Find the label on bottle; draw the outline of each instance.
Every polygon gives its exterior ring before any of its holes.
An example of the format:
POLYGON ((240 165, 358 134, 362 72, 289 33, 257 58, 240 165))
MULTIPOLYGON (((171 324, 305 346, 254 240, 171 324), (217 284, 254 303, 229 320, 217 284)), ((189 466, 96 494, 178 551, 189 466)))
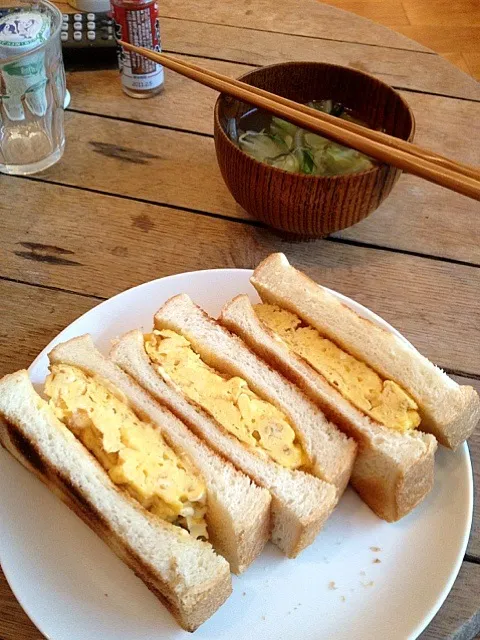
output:
MULTIPOLYGON (((156 51, 161 51, 159 29, 157 4, 153 2, 150 6, 128 7, 112 5, 117 39, 121 39, 129 43, 156 51)), ((123 48, 119 48, 119 65, 124 86, 130 89, 143 91, 156 88, 164 82, 164 71, 163 66, 133 52, 123 50, 123 48)))

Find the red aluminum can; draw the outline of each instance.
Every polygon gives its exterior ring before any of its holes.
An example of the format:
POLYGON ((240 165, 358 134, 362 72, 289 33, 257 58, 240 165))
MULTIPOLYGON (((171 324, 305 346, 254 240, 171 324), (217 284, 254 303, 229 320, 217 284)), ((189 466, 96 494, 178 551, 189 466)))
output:
MULTIPOLYGON (((115 21, 115 32, 117 40, 122 40, 129 43, 156 51, 161 51, 158 15, 158 6, 156 0, 111 0, 112 10, 112 16, 115 21)), ((164 71, 163 66, 133 52, 126 51, 119 45, 118 50, 119 65, 123 90, 127 95, 137 98, 147 98, 157 94, 164 88, 164 71)))

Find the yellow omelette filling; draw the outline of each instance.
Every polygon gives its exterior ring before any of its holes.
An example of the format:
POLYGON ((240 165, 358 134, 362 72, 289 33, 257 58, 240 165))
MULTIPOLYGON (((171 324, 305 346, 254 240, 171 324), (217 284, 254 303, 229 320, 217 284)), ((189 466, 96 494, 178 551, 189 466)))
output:
POLYGON ((72 431, 107 471, 112 481, 123 488, 149 511, 167 521, 188 529, 194 537, 208 537, 205 523, 206 501, 206 490, 202 481, 185 461, 181 460, 165 442, 160 432, 149 423, 141 421, 125 402, 121 401, 111 386, 100 378, 87 375, 81 370, 73 366, 61 364, 53 366, 45 384, 45 392, 50 398, 49 403, 59 419, 72 431))
POLYGON ((394 381, 382 379, 377 373, 366 364, 345 352, 334 343, 321 335, 317 330, 310 326, 306 326, 298 316, 275 305, 257 304, 254 309, 260 320, 284 341, 289 348, 304 359, 345 397, 355 406, 376 421, 389 428, 402 432, 415 428, 421 423, 416 402, 394 381))
POLYGON ((172 381, 191 400, 199 405, 229 432, 258 453, 268 454, 271 459, 287 468, 298 468, 306 463, 302 449, 296 441, 296 435, 283 413, 270 403, 259 398, 248 386, 247 382, 239 377, 230 377, 222 375, 205 363, 193 349, 189 341, 179 334, 170 330, 155 331, 145 336, 145 348, 148 355, 162 377, 167 381, 172 381))

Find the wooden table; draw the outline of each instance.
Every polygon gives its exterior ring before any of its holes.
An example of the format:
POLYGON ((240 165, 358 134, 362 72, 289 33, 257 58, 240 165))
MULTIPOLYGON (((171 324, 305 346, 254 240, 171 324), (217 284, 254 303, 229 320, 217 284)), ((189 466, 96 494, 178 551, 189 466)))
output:
MULTIPOLYGON (((165 94, 141 102, 122 95, 116 71, 69 73, 67 80, 73 99, 66 117, 67 146, 64 159, 45 173, 27 178, 1 176, 0 215, 0 285, 1 309, 0 374, 28 365, 33 358, 60 329, 105 298, 150 279, 184 271, 220 267, 253 267, 271 251, 284 251, 294 263, 325 284, 365 304, 401 330, 419 349, 458 380, 480 387, 480 206, 472 201, 410 176, 403 176, 386 203, 366 221, 324 240, 305 244, 286 243, 250 219, 233 201, 222 180, 217 166, 212 136, 212 109, 216 94, 167 71, 165 94)), ((387 29, 343 11, 308 0, 238 0, 234 3, 208 0, 160 0, 163 48, 235 77, 255 66, 290 60, 319 60, 342 64, 370 72, 399 89, 416 113, 418 143, 463 161, 479 164, 480 90, 476 82, 427 49, 387 29)), ((480 630, 480 510, 477 503, 468 551, 453 590, 422 638, 472 639, 480 630)), ((2 640, 38 639, 42 637, 19 606, 0 573, 0 636, 2 640)), ((478 490, 480 466, 480 432, 469 440, 478 490)))

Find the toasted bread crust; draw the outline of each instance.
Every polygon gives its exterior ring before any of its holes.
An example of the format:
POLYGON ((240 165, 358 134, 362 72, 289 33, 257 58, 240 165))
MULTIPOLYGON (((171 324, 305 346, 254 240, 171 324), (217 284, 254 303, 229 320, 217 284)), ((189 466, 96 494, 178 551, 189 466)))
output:
POLYGON ((471 435, 480 419, 480 398, 471 386, 460 386, 413 348, 407 345, 396 335, 361 316, 307 276, 290 265, 285 255, 276 253, 269 256, 255 269, 251 282, 264 302, 276 304, 291 311, 353 355, 366 362, 382 376, 395 381, 413 397, 419 406, 422 421, 421 426, 423 430, 434 435, 441 444, 454 449, 471 435))
POLYGON ((265 360, 280 371, 283 375, 296 384, 321 408, 325 415, 360 444, 351 479, 352 485, 363 499, 378 516, 389 521, 398 520, 410 511, 427 495, 433 484, 434 457, 436 446, 435 437, 416 432, 402 435, 395 433, 372 420, 357 409, 304 360, 287 347, 270 329, 258 319, 247 295, 240 295, 224 306, 219 321, 238 335, 265 360))
POLYGON ((125 371, 131 375, 154 397, 167 406, 200 438, 219 454, 231 462, 254 480, 259 485, 270 491, 272 495, 271 510, 271 540, 289 557, 294 557, 312 542, 331 512, 336 502, 336 492, 332 486, 299 471, 291 471, 280 466, 270 460, 265 460, 247 450, 243 445, 197 405, 189 400, 174 386, 166 383, 160 376, 151 363, 145 351, 142 332, 132 331, 123 336, 112 349, 111 356, 125 371))
POLYGON ((212 451, 187 428, 164 404, 160 404, 112 360, 106 358, 96 349, 90 336, 84 335, 70 340, 55 347, 49 355, 50 362, 74 365, 92 375, 99 375, 113 385, 112 390, 124 395, 126 400, 140 417, 157 425, 166 441, 179 456, 188 458, 191 465, 197 468, 208 488, 206 521, 210 539, 216 550, 228 560, 234 573, 242 573, 261 552, 269 537, 270 521, 270 496, 268 492, 252 483, 246 476, 212 451), (232 501, 232 492, 235 497, 232 501))
MULTIPOLYGON (((29 381, 27 371, 20 371, 0 380, 0 442, 7 451, 38 478, 98 535, 134 572, 161 601, 187 631, 193 631, 217 610, 231 593, 231 581, 227 563, 212 554, 212 558, 219 568, 213 572, 211 579, 184 592, 177 586, 174 571, 169 581, 144 557, 127 538, 120 536, 104 513, 97 507, 88 490, 82 483, 74 480, 74 475, 56 466, 49 457, 48 445, 40 445, 29 433, 24 423, 13 415, 8 415, 1 399, 2 393, 11 393, 13 384, 19 386, 18 392, 24 393, 24 403, 35 402, 35 393, 29 381)), ((174 526, 155 518, 128 495, 113 484, 93 456, 71 435, 70 445, 78 449, 78 454, 86 465, 102 478, 102 483, 108 493, 112 495, 157 531, 157 535, 177 540, 184 537, 174 526)), ((60 437, 66 428, 52 415, 37 419, 48 420, 53 439, 60 437)), ((187 546, 198 543, 193 540, 186 542, 187 546)))
POLYGON ((185 293, 170 298, 154 316, 155 327, 159 329, 166 328, 179 332, 187 338, 206 363, 229 375, 242 377, 258 395, 276 406, 287 416, 310 461, 309 472, 337 487, 339 497, 343 493, 351 474, 357 448, 355 441, 347 437, 325 418, 323 414, 309 398, 254 353, 240 338, 223 327, 198 306, 185 293))
MULTIPOLYGON (((269 531, 270 538, 288 558, 295 558, 302 551, 313 542, 337 504, 338 496, 337 492, 328 493, 320 498, 318 508, 314 512, 301 516, 284 501, 276 497, 277 493, 273 488, 272 492, 271 509, 271 525, 269 531), (283 534, 288 528, 288 536, 283 534)), ((225 432, 222 426, 204 412, 202 408, 192 403, 197 415, 187 417, 181 409, 177 414, 199 437, 204 437, 205 432, 201 426, 203 420, 211 421, 224 436, 233 443, 233 436, 225 432)), ((263 480, 260 475, 238 460, 235 456, 229 457, 225 448, 221 445, 219 440, 207 440, 212 448, 220 455, 224 455, 226 460, 232 460, 237 463, 237 467, 249 475, 255 481, 266 489, 270 488, 268 483, 263 480)), ((308 475, 300 471, 286 471, 287 475, 297 480, 301 475, 308 479, 308 475)), ((309 490, 315 491, 317 487, 313 486, 309 490)))
POLYGON ((361 446, 351 481, 353 487, 368 506, 381 518, 389 522, 396 522, 412 511, 428 494, 433 487, 434 479, 434 456, 437 446, 432 436, 427 442, 423 452, 410 464, 398 464, 391 456, 375 447, 369 446, 361 446))

